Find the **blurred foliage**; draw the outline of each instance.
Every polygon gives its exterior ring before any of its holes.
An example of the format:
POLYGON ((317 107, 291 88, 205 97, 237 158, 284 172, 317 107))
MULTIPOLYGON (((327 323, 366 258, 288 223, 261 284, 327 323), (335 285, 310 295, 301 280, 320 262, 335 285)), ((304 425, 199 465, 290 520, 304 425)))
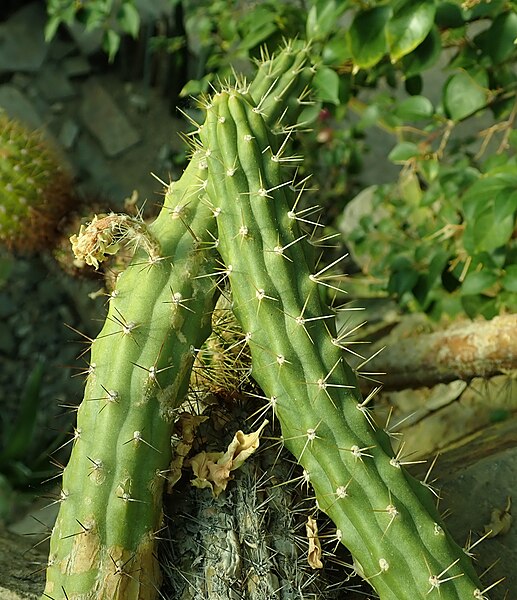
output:
MULTIPOLYGON (((185 33, 181 38, 154 40, 155 47, 167 45, 171 52, 188 47, 191 77, 182 90, 183 97, 207 92, 217 81, 232 77, 232 72, 250 71, 250 63, 264 52, 273 53, 285 38, 295 37, 310 40, 318 67, 313 102, 307 106, 299 121, 311 129, 297 136, 305 159, 299 173, 302 177, 311 174, 315 192, 309 191, 305 197, 322 208, 321 222, 332 232, 340 229, 353 258, 355 272, 346 285, 352 296, 394 298, 403 311, 423 311, 435 318, 460 314, 491 316, 517 310, 516 218, 517 214, 516 115, 517 2, 510 0, 383 0, 231 1, 215 0, 170 0, 171 10, 181 4, 185 33), (372 187, 361 182, 368 178, 364 167, 372 132, 376 128, 393 139, 385 154, 400 169, 393 181, 372 187)), ((47 33, 55 31, 56 24, 81 17, 87 27, 115 27, 136 35, 139 19, 131 2, 48 0, 50 19, 47 33), (122 23, 130 13, 131 27, 122 23)))
POLYGON ((114 59, 119 49, 122 34, 127 34, 137 38, 140 26, 140 15, 133 0, 47 0, 48 21, 45 30, 45 37, 48 42, 54 37, 60 25, 65 24, 69 25, 76 24, 81 25, 88 31, 101 30, 103 34, 103 47, 111 62, 114 59))

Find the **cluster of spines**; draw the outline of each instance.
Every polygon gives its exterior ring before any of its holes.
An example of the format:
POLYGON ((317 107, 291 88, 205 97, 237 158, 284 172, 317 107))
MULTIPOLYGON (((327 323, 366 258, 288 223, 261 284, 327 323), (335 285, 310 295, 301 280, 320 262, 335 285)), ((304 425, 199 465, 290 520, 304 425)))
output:
POLYGON ((276 142, 269 134, 261 115, 246 98, 236 91, 227 90, 215 95, 208 107, 208 118, 200 133, 209 169, 208 192, 217 212, 220 251, 232 289, 234 308, 251 350, 253 375, 267 396, 275 398, 275 412, 282 426, 283 441, 303 466, 314 489, 319 508, 331 517, 341 532, 343 543, 352 551, 359 569, 383 599, 417 598, 432 594, 449 599, 478 598, 484 596, 469 559, 443 528, 428 489, 408 475, 399 459, 393 454, 388 436, 375 427, 358 392, 355 377, 345 362, 334 331, 333 316, 323 303, 318 277, 311 274, 311 255, 290 209, 289 194, 292 183, 277 159, 276 142))
POLYGON ((0 241, 4 243, 11 249, 23 251, 33 251, 53 247, 60 222, 76 201, 72 185, 72 179, 62 166, 60 159, 43 137, 41 133, 28 130, 23 125, 0 112, 0 193, 2 200, 0 204, 0 241))
POLYGON ((197 354, 192 373, 191 387, 195 390, 203 390, 221 394, 228 397, 238 394, 249 382, 249 377, 251 362, 245 336, 239 326, 231 310, 230 299, 227 295, 221 294, 212 316, 212 332, 197 354))
MULTIPOLYGON (((215 212, 205 199, 207 162, 204 152, 195 151, 181 179, 168 187, 162 211, 145 232, 145 238, 151 241, 152 252, 143 244, 137 244, 136 254, 129 266, 119 277, 115 288, 109 296, 109 311, 103 328, 95 340, 91 340, 91 354, 84 399, 78 411, 71 458, 63 474, 62 489, 58 499, 60 510, 52 535, 44 597, 56 600, 63 598, 133 599, 150 600, 158 595, 159 571, 156 556, 156 533, 161 527, 161 493, 169 462, 171 425, 175 412, 186 392, 195 353, 210 332, 210 316, 218 293, 214 279, 219 273, 213 262, 215 241, 215 212)), ((288 46, 266 66, 265 85, 249 85, 250 93, 264 100, 273 124, 286 117, 282 108, 287 95, 297 98, 299 90, 312 76, 312 68, 306 66, 308 49, 288 46), (287 57, 288 70, 275 68, 287 57)), ((117 248, 109 239, 98 246, 109 251, 117 248)), ((294 119, 302 105, 296 102, 288 115, 294 119)))

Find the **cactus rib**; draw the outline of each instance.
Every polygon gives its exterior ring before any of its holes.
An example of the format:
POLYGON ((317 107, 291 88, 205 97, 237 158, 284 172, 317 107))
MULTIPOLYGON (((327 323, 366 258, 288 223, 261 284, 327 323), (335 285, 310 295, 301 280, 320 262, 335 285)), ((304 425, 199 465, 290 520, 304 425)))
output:
POLYGON ((232 89, 215 95, 200 134, 207 157, 209 172, 208 194, 218 213, 219 251, 226 265, 234 301, 234 311, 246 335, 251 351, 253 376, 268 397, 275 398, 275 412, 281 424, 283 442, 303 466, 315 491, 319 508, 334 521, 345 544, 353 554, 358 569, 376 590, 382 600, 394 600, 439 597, 443 600, 464 600, 481 596, 478 580, 468 557, 444 529, 428 489, 409 475, 394 455, 387 434, 374 426, 359 395, 355 376, 344 360, 342 351, 335 339, 333 315, 323 302, 317 275, 313 274, 310 248, 290 211, 289 198, 291 181, 275 158, 275 141, 270 135, 262 117, 249 100, 232 89))

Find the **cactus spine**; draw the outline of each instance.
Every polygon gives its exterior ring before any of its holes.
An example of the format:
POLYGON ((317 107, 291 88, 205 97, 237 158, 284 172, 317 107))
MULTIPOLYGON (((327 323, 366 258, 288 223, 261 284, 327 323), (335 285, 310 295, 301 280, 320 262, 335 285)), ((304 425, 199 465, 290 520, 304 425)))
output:
MULTIPOLYGON (((78 412, 71 457, 63 475, 59 514, 51 538, 44 598, 86 600, 151 600, 157 596, 160 583, 159 567, 156 556, 156 534, 161 524, 161 494, 170 459, 170 436, 174 414, 187 389, 195 349, 200 347, 210 331, 210 317, 216 297, 216 286, 211 275, 216 271, 213 253, 215 224, 213 211, 204 200, 207 168, 204 152, 196 151, 181 179, 170 186, 160 215, 149 228, 117 215, 106 215, 83 230, 72 242, 83 258, 95 266, 122 243, 132 242, 137 253, 127 269, 119 277, 115 290, 110 296, 107 318, 99 335, 91 344, 91 357, 84 398, 78 412)), ((262 104, 272 128, 288 113, 293 120, 302 106, 298 99, 312 76, 312 69, 307 65, 307 49, 288 46, 276 57, 261 64, 259 83, 251 86, 251 92, 262 104)))
POLYGON ((310 251, 289 203, 291 179, 282 170, 282 159, 258 109, 236 91, 228 90, 218 94, 213 98, 201 136, 209 168, 208 194, 218 214, 219 250, 227 267, 234 300, 234 310, 251 348, 253 376, 268 397, 281 424, 283 441, 303 466, 315 492, 319 508, 333 520, 339 531, 339 536, 354 556, 358 570, 376 590, 382 600, 394 600, 438 597, 444 600, 480 599, 484 596, 469 559, 443 528, 429 490, 407 474, 399 458, 393 454, 387 434, 375 428, 359 395, 354 374, 345 362, 335 332, 332 313, 322 302, 319 274, 314 274, 310 251))

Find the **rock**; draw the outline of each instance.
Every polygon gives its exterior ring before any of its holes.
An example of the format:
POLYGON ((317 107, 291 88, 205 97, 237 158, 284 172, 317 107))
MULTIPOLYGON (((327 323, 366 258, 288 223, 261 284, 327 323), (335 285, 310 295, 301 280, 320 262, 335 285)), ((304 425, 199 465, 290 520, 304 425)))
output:
POLYGON ((85 135, 79 135, 74 148, 74 158, 75 162, 84 173, 88 175, 88 185, 83 186, 83 193, 88 197, 97 197, 101 199, 109 199, 109 208, 115 211, 116 203, 116 199, 125 197, 128 193, 127 182, 121 184, 120 178, 114 176, 112 167, 108 164, 108 160, 99 149, 98 145, 92 137, 85 135))
POLYGON ((28 127, 35 129, 42 127, 43 123, 42 119, 40 115, 26 95, 13 85, 9 84, 0 85, 0 107, 5 110, 9 117, 19 120, 28 127))
MULTIPOLYGON (((432 477, 438 477, 441 498, 440 509, 447 512, 450 516, 447 521, 452 534, 459 542, 463 542, 472 531, 472 542, 479 540, 490 521, 494 510, 504 510, 508 505, 508 497, 515 499, 515 483, 517 476, 517 419, 511 418, 478 432, 469 443, 443 455, 439 459, 432 477)), ((487 586, 501 578, 506 578, 488 593, 491 600, 506 600, 517 598, 517 572, 515 568, 517 557, 517 528, 513 525, 508 531, 485 540, 474 548, 478 572, 486 572, 483 583, 487 586)))
POLYGON ((112 157, 117 156, 141 140, 139 135, 126 118, 107 91, 95 80, 91 79, 83 88, 83 99, 80 109, 80 115, 86 127, 99 142, 107 156, 112 157))
POLYGON ((74 43, 70 41, 61 39, 59 37, 55 37, 52 41, 50 45, 49 54, 49 58, 53 60, 58 62, 76 52, 76 47, 74 43))
POLYGON ((73 97, 76 93, 74 88, 69 81, 62 68, 55 65, 48 64, 43 66, 36 79, 36 84, 44 97, 50 102, 66 99, 73 97))
POLYGON ((73 22, 69 25, 67 25, 67 29, 74 41, 76 45, 80 50, 83 55, 88 56, 97 52, 102 48, 103 31, 102 28, 86 31, 84 24, 73 22))
POLYGON ((63 63, 63 67, 66 74, 70 77, 78 77, 88 75, 91 71, 91 66, 88 60, 84 57, 80 55, 72 56, 66 58, 63 63))
POLYGON ((3 109, 10 118, 18 120, 30 130, 40 130, 45 140, 51 144, 53 148, 57 152, 64 169, 68 170, 72 174, 76 173, 72 162, 64 153, 59 151, 59 145, 56 139, 41 117, 42 112, 34 107, 34 102, 27 97, 27 95, 11 84, 0 85, 0 110, 3 109))
POLYGON ((28 74, 24 73, 15 73, 10 79, 10 83, 19 89, 24 90, 28 88, 32 80, 32 76, 28 74))
POLYGON ((139 13, 142 20, 149 22, 170 14, 171 6, 170 0, 136 0, 135 5, 139 13))
POLYGON ((47 19, 44 3, 38 2, 32 2, 16 12, 4 23, 0 25, 0 73, 23 72, 35 72, 40 69, 45 60, 49 47, 44 38, 44 29, 47 19))
POLYGON ((0 599, 6 600, 38 599, 44 587, 44 570, 40 570, 46 563, 46 557, 34 548, 31 541, 0 529, 0 599))
POLYGON ((63 148, 68 149, 72 148, 79 132, 79 127, 77 123, 71 118, 67 118, 63 123, 59 132, 58 139, 63 148))

